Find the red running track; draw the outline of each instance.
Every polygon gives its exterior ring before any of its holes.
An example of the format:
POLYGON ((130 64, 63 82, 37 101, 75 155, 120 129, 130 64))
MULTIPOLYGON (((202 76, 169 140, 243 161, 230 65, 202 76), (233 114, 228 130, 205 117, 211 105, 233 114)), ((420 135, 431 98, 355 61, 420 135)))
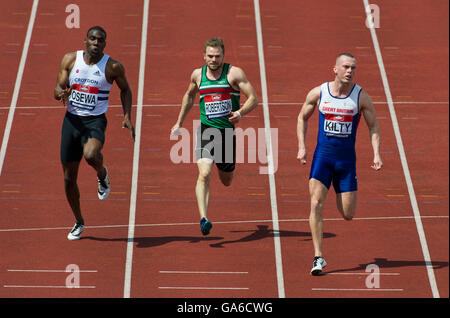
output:
MULTIPOLYGON (((112 188, 111 198, 102 203, 96 199, 94 173, 85 163, 81 164, 79 183, 87 226, 82 241, 70 242, 65 238, 74 221, 64 196, 59 156, 59 135, 64 109, 51 98, 60 59, 64 53, 83 48, 83 38, 90 25, 103 25, 108 33, 106 52, 124 64, 133 92, 133 104, 138 105, 139 74, 143 0, 130 3, 116 1, 78 2, 81 14, 81 29, 65 28, 65 5, 41 0, 38 7, 0 182, 0 210, 4 220, 0 229, 2 258, 0 265, 0 297, 124 297, 126 270, 131 274, 129 296, 141 298, 204 297, 239 297, 276 298, 283 294, 289 298, 356 297, 431 298, 432 292, 380 73, 370 33, 364 25, 364 2, 312 4, 289 0, 284 6, 262 1, 260 11, 271 127, 278 131, 277 169, 273 189, 267 175, 258 173, 262 162, 239 164, 233 186, 226 188, 219 183, 215 171, 211 186, 210 217, 214 224, 213 232, 206 239, 200 235, 194 189, 196 177, 196 164, 173 164, 169 154, 176 141, 169 140, 169 132, 178 114, 180 102, 193 69, 202 65, 202 45, 207 38, 218 35, 225 39, 227 61, 243 68, 263 102, 257 37, 253 0, 232 1, 225 7, 201 1, 173 3, 150 1, 149 9, 138 178, 133 180, 133 145, 127 132, 121 129, 121 110, 117 87, 113 89, 104 157, 111 174, 112 188), (329 264, 323 277, 311 277, 312 243, 307 221, 309 208, 307 185, 309 166, 300 167, 296 159, 296 118, 308 90, 331 78, 332 64, 337 52, 352 51, 358 61, 357 82, 372 95, 381 129, 384 169, 377 174, 370 169, 371 152, 366 124, 361 122, 357 144, 358 157, 359 209, 353 222, 342 221, 334 207, 334 193, 330 192, 325 208, 324 252, 329 264), (367 289, 365 269, 371 263, 380 267, 380 289, 367 289), (80 288, 65 288, 68 264, 76 264, 80 270, 80 288), (130 188, 137 180, 134 238, 128 238, 129 207, 135 202, 130 188), (280 232, 274 231, 270 193, 275 190, 280 232), (282 254, 276 255, 274 244, 279 236, 282 254), (125 265, 130 245, 132 249, 131 268, 125 265)), ((448 297, 448 17, 448 2, 437 2, 432 6, 418 0, 413 7, 405 1, 379 1, 381 27, 376 29, 393 99, 410 172, 440 297, 448 297)), ((30 1, 17 1, 7 6, 2 4, 2 57, 5 81, 0 82, 0 124, 5 128, 31 9, 30 1)), ((241 122, 240 128, 264 129, 263 104, 241 122)), ((309 153, 313 153, 316 130, 314 116, 308 132, 309 153)), ((192 124, 200 115, 194 108, 186 120, 186 126, 192 133, 192 124)), ((245 156, 257 150, 248 146, 245 156)))

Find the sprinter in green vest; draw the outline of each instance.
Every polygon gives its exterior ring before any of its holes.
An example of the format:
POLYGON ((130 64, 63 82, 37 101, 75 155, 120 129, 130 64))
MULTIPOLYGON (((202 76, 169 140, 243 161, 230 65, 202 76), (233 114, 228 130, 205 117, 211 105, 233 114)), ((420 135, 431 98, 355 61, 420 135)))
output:
POLYGON ((196 94, 200 93, 200 125, 197 135, 196 158, 199 172, 195 190, 200 216, 200 227, 203 235, 209 234, 213 224, 208 220, 209 186, 210 178, 214 162, 217 166, 221 182, 226 186, 230 186, 234 176, 236 143, 234 131, 234 125, 244 116, 257 106, 258 100, 254 89, 242 69, 224 62, 225 49, 222 38, 212 38, 204 43, 204 59, 206 65, 193 71, 188 88, 182 99, 181 109, 176 123, 171 130, 172 135, 180 135, 180 129, 188 113, 194 104, 196 94), (241 108, 240 101, 240 93, 244 94, 246 100, 241 108))

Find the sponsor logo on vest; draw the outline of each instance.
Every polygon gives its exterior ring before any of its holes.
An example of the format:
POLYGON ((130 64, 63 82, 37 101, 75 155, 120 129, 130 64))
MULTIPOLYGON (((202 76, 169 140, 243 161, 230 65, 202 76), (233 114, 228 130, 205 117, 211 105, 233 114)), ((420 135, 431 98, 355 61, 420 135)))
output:
POLYGON ((78 83, 84 84, 88 83, 91 84, 99 85, 99 82, 95 80, 83 78, 75 78, 74 77, 73 82, 78 83))

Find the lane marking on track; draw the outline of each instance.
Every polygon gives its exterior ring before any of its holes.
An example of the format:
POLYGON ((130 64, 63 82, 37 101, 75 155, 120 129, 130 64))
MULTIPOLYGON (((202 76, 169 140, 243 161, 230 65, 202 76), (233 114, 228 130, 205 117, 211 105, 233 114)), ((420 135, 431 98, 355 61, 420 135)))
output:
MULTIPOLYGON (((60 230, 65 230, 73 228, 71 227, 42 227, 40 228, 24 228, 4 229, 0 229, 0 233, 5 232, 37 231, 60 230)), ((391 216, 389 217, 375 217, 353 218, 353 221, 365 221, 376 220, 380 221, 397 220, 407 220, 414 219, 414 216, 391 216)), ((135 224, 135 227, 153 227, 176 226, 185 226, 198 225, 198 223, 190 222, 184 223, 165 223, 143 224, 135 224)), ((260 220, 242 220, 220 221, 214 221, 218 224, 235 224, 258 223, 269 223, 273 221, 270 219, 260 220)), ((128 223, 123 225, 100 225, 96 226, 94 225, 86 226, 85 229, 107 229, 128 228, 128 223)), ((280 219, 279 222, 309 222, 309 219, 280 219)), ((449 219, 449 216, 421 216, 422 219, 449 219)), ((337 221, 348 222, 341 218, 324 218, 324 221, 337 221)), ((195 200, 179 200, 182 202, 189 201, 196 202, 195 200)), ((229 202, 229 200, 220 200, 224 202, 229 202)))
POLYGON ((401 292, 404 290, 402 289, 390 289, 372 288, 359 289, 353 288, 313 288, 310 290, 315 291, 367 291, 371 292, 370 291, 374 292, 381 291, 385 292, 386 291, 401 292))
POLYGON ((23 75, 26 61, 30 44, 33 29, 39 0, 34 0, 32 7, 29 21, 20 61, 13 92, 11 103, 5 128, 4 132, 3 139, 0 151, 0 176, 1 176, 8 143, 15 111, 20 90, 23 75))
POLYGON ((130 202, 130 208, 128 230, 128 235, 125 267, 124 288, 123 298, 130 298, 133 250, 134 238, 135 222, 136 208, 138 180, 139 156, 141 134, 142 112, 144 89, 146 54, 147 40, 148 20, 149 0, 144 0, 141 39, 140 61, 139 74, 139 82, 137 100, 137 105, 135 129, 136 136, 135 136, 133 160, 132 182, 130 202))
POLYGON ((248 272, 242 272, 224 271, 176 271, 160 270, 159 273, 164 274, 239 274, 248 274, 248 272))
MULTIPOLYGON (((394 104, 409 105, 447 105, 450 103, 447 101, 398 101, 394 104)), ((62 106, 58 105, 50 105, 44 106, 16 106, 16 109, 66 109, 62 106)), ((300 102, 270 102, 270 105, 277 106, 300 106, 304 103, 300 102)), ((179 107, 179 104, 144 104, 141 106, 145 108, 150 107, 179 107)), ((122 108, 122 105, 109 105, 108 108, 122 108)), ((256 115, 246 115, 246 118, 250 117, 255 118, 260 118, 256 115)), ((6 106, 1 106, 0 110, 7 110, 10 108, 6 106)), ((389 104, 386 102, 373 102, 373 104, 389 104)), ((386 119, 386 117, 376 117, 379 119, 386 119)), ((6 94, 9 92, 0 92, 0 94, 6 94)), ((261 102, 257 105, 263 105, 261 102)), ((132 105, 133 107, 137 107, 137 105, 132 105)), ((120 113, 116 116, 122 116, 120 113)))
MULTIPOLYGON (((418 234, 425 262, 430 285, 433 297, 440 298, 435 277, 432 263, 423 226, 421 221, 421 217, 408 165, 395 110, 386 72, 376 32, 374 27, 369 28, 377 59, 389 109, 391 117, 402 166, 414 215, 418 234)), ((368 0, 363 0, 364 7, 368 20, 372 19, 370 5, 368 0)))
POLYGON ((190 290, 249 290, 249 288, 245 287, 157 287, 160 289, 171 289, 190 290))
POLYGON ((279 232, 277 201, 275 180, 274 173, 274 163, 270 123, 270 116, 268 102, 267 84, 264 57, 264 51, 262 31, 259 0, 254 0, 254 7, 257 41, 259 62, 261 86, 265 131, 268 165, 268 173, 270 189, 270 198, 272 214, 273 234, 275 253, 275 259, 278 290, 278 294, 279 298, 285 298, 285 293, 281 248, 281 242, 279 232))
MULTIPOLYGON (((66 273, 69 271, 65 270, 51 270, 33 269, 9 269, 6 271, 11 272, 27 272, 46 273, 66 273)), ((78 272, 79 273, 96 273, 99 271, 95 270, 78 270, 74 271, 70 271, 70 273, 78 272)))
POLYGON ((358 275, 367 276, 369 275, 374 276, 378 275, 393 276, 398 276, 401 274, 399 273, 377 273, 359 272, 355 272, 339 273, 335 272, 337 273, 322 273, 321 275, 358 275))
POLYGON ((72 289, 81 289, 79 288, 86 289, 92 289, 97 287, 95 286, 76 286, 76 288, 71 286, 53 286, 35 285, 5 285, 2 287, 9 288, 53 288, 72 289))

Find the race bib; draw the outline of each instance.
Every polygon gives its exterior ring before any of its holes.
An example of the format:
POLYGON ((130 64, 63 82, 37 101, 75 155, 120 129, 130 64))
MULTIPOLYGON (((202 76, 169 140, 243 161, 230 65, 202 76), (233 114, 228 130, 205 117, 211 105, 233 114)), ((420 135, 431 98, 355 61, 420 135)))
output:
POLYGON ((93 87, 86 85, 77 84, 73 84, 71 93, 69 97, 69 101, 75 106, 79 108, 86 109, 92 111, 95 107, 97 103, 98 87, 93 87))
POLYGON ((353 118, 351 115, 329 114, 325 114, 324 127, 324 131, 326 135, 330 135, 338 137, 348 137, 352 132, 352 128, 353 118))
POLYGON ((228 115, 232 108, 232 102, 229 93, 225 93, 221 94, 217 94, 207 95, 204 97, 205 105, 205 114, 208 119, 222 117, 228 115))

